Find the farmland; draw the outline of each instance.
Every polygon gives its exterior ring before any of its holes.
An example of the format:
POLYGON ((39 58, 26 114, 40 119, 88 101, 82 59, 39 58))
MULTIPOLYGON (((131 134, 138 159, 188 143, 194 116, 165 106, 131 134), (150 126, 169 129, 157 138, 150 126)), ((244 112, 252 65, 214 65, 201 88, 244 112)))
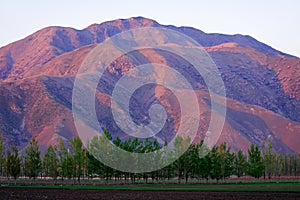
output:
POLYGON ((91 181, 89 185, 52 185, 51 180, 48 184, 41 185, 41 183, 24 186, 19 184, 22 182, 16 182, 16 185, 6 185, 2 184, 0 188, 0 193, 1 199, 176 199, 225 199, 223 198, 236 199, 295 199, 300 198, 300 182, 296 180, 266 181, 262 180, 252 181, 238 181, 232 180, 225 183, 200 183, 178 184, 174 183, 164 184, 155 183, 151 184, 114 184, 110 182, 106 184, 97 185, 91 181))

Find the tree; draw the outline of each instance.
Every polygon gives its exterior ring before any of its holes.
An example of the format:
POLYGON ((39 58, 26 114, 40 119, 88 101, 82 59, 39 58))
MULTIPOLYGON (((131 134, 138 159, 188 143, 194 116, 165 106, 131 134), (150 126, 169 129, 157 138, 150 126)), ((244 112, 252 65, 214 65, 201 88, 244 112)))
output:
POLYGON ((7 150, 6 157, 6 170, 7 174, 11 176, 16 180, 16 179, 19 175, 21 170, 21 164, 18 152, 18 149, 14 146, 12 146, 12 152, 14 153, 11 153, 9 149, 7 150))
POLYGON ((199 159, 200 161, 198 150, 199 148, 199 144, 191 144, 187 152, 189 154, 188 156, 189 162, 185 162, 190 165, 186 168, 188 169, 187 171, 188 173, 186 175, 186 183, 189 175, 192 178, 197 177, 198 173, 199 159))
POLYGON ((251 176, 255 177, 256 178, 260 178, 263 174, 265 168, 261 154, 261 153, 258 146, 253 144, 252 144, 249 150, 248 151, 248 160, 247 173, 251 176))
POLYGON ((246 172, 247 163, 246 158, 246 157, 240 149, 235 155, 234 164, 234 171, 235 175, 237 175, 239 177, 243 176, 246 172))
POLYGON ((222 176, 221 160, 219 152, 219 148, 218 146, 214 146, 210 152, 209 155, 211 159, 211 167, 210 176, 212 179, 216 179, 218 181, 222 176))
POLYGON ((87 158, 87 169, 88 173, 91 178, 100 176, 101 172, 101 167, 103 164, 90 153, 89 152, 88 150, 86 154, 87 158))
POLYGON ((73 177, 77 177, 77 180, 80 181, 80 177, 83 175, 83 171, 85 158, 85 152, 83 149, 83 147, 81 139, 78 137, 73 137, 75 138, 71 138, 70 143, 70 152, 72 157, 73 165, 73 177))
POLYGON ((221 144, 218 149, 219 151, 220 160, 221 168, 221 178, 224 179, 228 177, 232 174, 234 167, 233 169, 234 154, 230 152, 230 147, 227 147, 227 145, 225 142, 221 144))
POLYGON ((163 162, 168 163, 168 165, 161 170, 163 170, 163 174, 164 178, 168 178, 166 179, 170 180, 170 178, 174 176, 174 171, 175 167, 173 163, 170 161, 172 161, 174 156, 172 148, 169 148, 168 145, 167 141, 165 141, 164 146, 165 150, 164 152, 165 154, 163 162))
POLYGON ((68 153, 66 148, 65 145, 64 140, 63 142, 62 138, 58 138, 58 146, 55 148, 57 152, 58 158, 58 173, 60 176, 62 180, 67 176, 67 169, 68 171, 67 163, 67 159, 68 153))
MULTIPOLYGON (((195 153, 197 157, 197 151, 194 145, 190 145, 186 152, 182 155, 180 159, 182 159, 183 169, 183 176, 185 180, 185 183, 189 182, 188 181, 189 176, 191 176, 191 175, 194 170, 193 170, 195 162, 194 164, 193 160, 195 157, 195 153)), ((191 139, 187 138, 186 144, 189 144, 190 140, 191 139)))
POLYGON ((66 176, 68 179, 72 179, 70 178, 74 177, 74 164, 73 157, 70 152, 68 152, 66 158, 65 162, 66 172, 65 170, 66 174, 66 176))
POLYGON ((297 177, 295 176, 299 176, 299 168, 300 164, 299 162, 299 158, 297 154, 292 154, 288 157, 290 157, 290 167, 291 175, 297 177))
MULTIPOLYGON (((100 177, 105 179, 107 182, 114 174, 114 169, 104 164, 102 164, 107 162, 112 163, 115 165, 119 163, 126 164, 127 159, 124 157, 120 158, 125 162, 120 161, 119 158, 115 157, 116 153, 114 148, 110 148, 111 145, 110 142, 113 142, 115 146, 116 146, 130 152, 133 152, 132 149, 131 145, 132 141, 130 138, 125 142, 123 142, 119 139, 112 141, 112 138, 110 134, 107 130, 104 130, 102 134, 98 136, 94 136, 92 139, 87 142, 87 151, 97 159, 101 161, 101 164, 99 165, 100 173, 100 177)), ((124 172, 124 176, 126 182, 127 179, 127 175, 129 174, 124 172)))
POLYGON ((4 162, 5 161, 4 158, 4 149, 2 136, 0 134, 0 178, 3 174, 4 162))
MULTIPOLYGON (((93 137, 90 141, 87 142, 87 149, 91 155, 95 157, 96 159, 101 160, 101 164, 98 166, 99 172, 99 174, 101 178, 105 178, 107 181, 111 174, 112 169, 109 167, 103 164, 102 163, 102 159, 106 159, 110 160, 111 156, 111 152, 108 150, 109 151, 105 151, 110 144, 107 144, 107 138, 109 139, 111 139, 104 135, 109 133, 105 131, 104 131, 102 135, 93 137)), ((120 141, 120 146, 121 148, 122 144, 120 141)), ((96 162, 93 164, 97 164, 96 162)), ((125 175, 125 179, 126 181, 126 177, 125 175)))
POLYGON ((284 165, 285 155, 277 154, 275 156, 275 175, 278 177, 282 176, 284 173, 284 165))
POLYGON ((272 151, 272 142, 270 138, 268 140, 268 144, 267 151, 264 150, 265 146, 263 141, 263 154, 265 169, 264 176, 264 178, 266 174, 270 180, 272 178, 270 177, 274 174, 275 164, 274 166, 275 162, 275 156, 273 152, 272 151))
POLYGON ((203 139, 200 143, 198 153, 199 151, 199 159, 198 170, 198 175, 202 178, 206 179, 208 181, 210 174, 212 166, 210 154, 209 155, 210 150, 204 143, 203 139))
POLYGON ((178 157, 179 157, 174 163, 175 166, 177 170, 178 180, 179 184, 180 183, 182 178, 185 178, 186 182, 188 178, 189 168, 189 158, 188 149, 190 145, 190 139, 189 137, 185 137, 177 136, 175 139, 174 143, 175 151, 175 156, 178 157))
POLYGON ((58 175, 58 159, 56 155, 56 153, 52 145, 50 145, 47 150, 44 157, 43 164, 44 171, 46 176, 49 176, 53 178, 54 179, 56 179, 58 175))
POLYGON ((25 175, 29 176, 30 178, 34 178, 34 179, 38 176, 41 171, 42 167, 42 161, 41 161, 39 148, 37 140, 34 138, 33 137, 25 151, 25 175))

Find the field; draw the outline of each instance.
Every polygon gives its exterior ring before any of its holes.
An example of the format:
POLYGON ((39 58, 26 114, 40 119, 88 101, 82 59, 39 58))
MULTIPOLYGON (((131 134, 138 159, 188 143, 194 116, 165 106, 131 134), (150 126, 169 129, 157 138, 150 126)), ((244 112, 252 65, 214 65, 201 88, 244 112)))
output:
POLYGON ((85 186, 79 185, 75 186, 40 186, 36 185, 32 186, 8 186, 2 185, 0 188, 0 199, 140 199, 171 199, 175 200, 180 199, 300 199, 300 182, 287 181, 279 182, 267 182, 259 181, 256 183, 232 183, 210 184, 137 184, 115 185, 85 186))

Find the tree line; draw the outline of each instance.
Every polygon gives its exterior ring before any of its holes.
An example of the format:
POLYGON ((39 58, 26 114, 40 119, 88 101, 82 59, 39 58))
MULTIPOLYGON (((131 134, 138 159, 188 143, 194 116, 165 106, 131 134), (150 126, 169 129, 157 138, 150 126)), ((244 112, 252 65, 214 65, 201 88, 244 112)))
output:
MULTIPOLYGON (((274 177, 289 176, 299 176, 300 168, 300 154, 279 154, 274 152, 272 146, 272 141, 268 140, 266 145, 263 141, 261 147, 252 144, 246 153, 241 151, 233 152, 227 144, 223 143, 210 149, 206 146, 203 141, 197 144, 190 144, 190 138, 176 137, 175 142, 175 149, 183 145, 189 145, 186 151, 173 163, 159 170, 146 173, 132 173, 119 171, 103 164, 88 151, 84 147, 81 139, 77 137, 71 138, 68 145, 60 138, 55 146, 50 145, 42 157, 37 140, 33 137, 22 156, 14 145, 5 151, 2 138, 0 136, 0 176, 17 179, 20 176, 35 179, 41 177, 49 177, 55 180, 60 179, 72 179, 79 182, 83 178, 91 178, 98 177, 105 180, 122 180, 134 182, 138 179, 147 182, 149 180, 162 182, 171 179, 175 179, 179 182, 188 182, 189 179, 207 180, 223 180, 233 175, 238 177, 249 176, 260 178, 270 179, 274 177)), ((112 139, 111 135, 105 130, 103 135, 95 138, 88 145, 90 147, 102 137, 106 137, 115 145, 127 151, 137 153, 152 152, 161 148, 161 145, 155 140, 150 140, 128 139, 124 141, 118 138, 112 139)))

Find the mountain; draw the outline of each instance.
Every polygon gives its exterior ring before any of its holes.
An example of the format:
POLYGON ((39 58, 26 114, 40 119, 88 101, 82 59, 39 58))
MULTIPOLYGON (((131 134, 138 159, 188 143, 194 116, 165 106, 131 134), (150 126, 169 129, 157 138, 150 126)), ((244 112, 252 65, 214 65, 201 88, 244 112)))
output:
MULTIPOLYGON (((37 137, 42 149, 55 142, 59 136, 67 140, 76 134, 72 113, 72 90, 75 77, 81 64, 97 43, 101 43, 107 38, 124 31, 145 27, 157 27, 171 29, 187 35, 202 45, 217 65, 225 85, 226 91, 227 111, 225 125, 218 142, 226 141, 234 150, 241 149, 246 150, 251 143, 260 144, 264 140, 272 138, 275 152, 300 152, 300 59, 294 56, 286 54, 256 40, 249 36, 239 35, 209 34, 191 27, 178 27, 167 25, 162 25, 155 21, 141 17, 125 19, 120 19, 98 24, 93 24, 82 30, 62 27, 48 27, 36 32, 25 38, 0 48, 0 132, 3 136, 6 147, 15 143, 22 150, 32 137, 37 137)), ((166 90, 157 86, 148 88, 149 92, 137 91, 139 100, 133 104, 135 114, 141 118, 148 117, 147 109, 154 101, 168 107, 168 101, 176 102, 175 98, 166 90), (147 106, 140 109, 142 104, 147 106)), ((196 140, 200 139, 207 130, 210 114, 210 99, 206 86, 201 77, 196 76, 193 70, 188 67, 182 67, 181 72, 200 88, 196 93, 201 103, 201 123, 196 140)), ((114 136, 126 137, 116 129, 116 124, 111 120, 110 103, 111 94, 109 86, 97 90, 96 97, 97 116, 101 125, 112 132, 114 136)), ((158 63, 171 65, 175 63, 185 66, 185 62, 165 52, 146 49, 135 52, 138 57, 138 64, 144 64, 155 60, 158 63)), ((124 55, 116 60, 116 64, 111 66, 106 82, 114 82, 137 62, 128 55, 124 55)), ((171 122, 164 127, 167 134, 163 137, 170 138, 178 126, 176 118, 180 108, 176 106, 168 109, 171 122)), ((164 35, 161 33, 159 40, 164 41, 164 35)), ((135 118, 136 122, 142 123, 141 119, 135 118)))

